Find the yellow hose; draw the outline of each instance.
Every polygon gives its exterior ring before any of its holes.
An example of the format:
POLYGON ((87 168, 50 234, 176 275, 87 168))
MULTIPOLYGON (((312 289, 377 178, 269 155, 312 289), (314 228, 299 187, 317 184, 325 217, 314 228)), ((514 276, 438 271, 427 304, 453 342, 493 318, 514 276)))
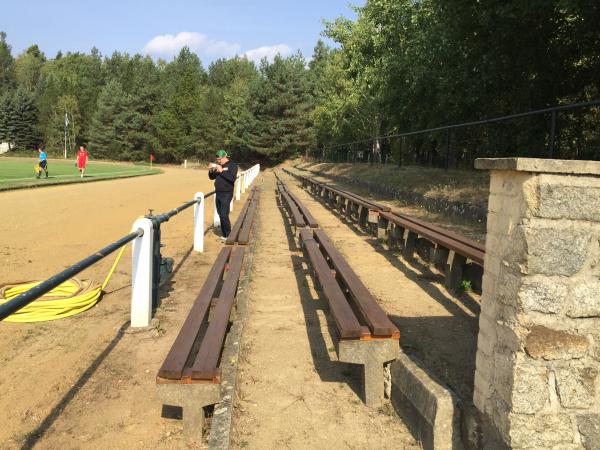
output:
MULTIPOLYGON (((26 306, 3 320, 9 322, 37 322, 55 320, 72 316, 89 309, 97 303, 116 268, 125 249, 125 245, 120 250, 106 278, 101 286, 92 286, 92 282, 82 282, 76 279, 69 279, 26 306)), ((5 303, 41 283, 37 281, 11 285, 6 285, 0 289, 0 304, 5 303)))

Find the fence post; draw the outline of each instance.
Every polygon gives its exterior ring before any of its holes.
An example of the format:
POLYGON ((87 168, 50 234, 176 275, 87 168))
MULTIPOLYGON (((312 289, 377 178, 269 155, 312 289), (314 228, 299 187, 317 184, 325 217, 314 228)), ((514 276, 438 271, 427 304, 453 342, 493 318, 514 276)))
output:
POLYGON ((213 226, 215 229, 219 227, 220 227, 220 219, 218 213, 216 204, 217 202, 217 198, 216 191, 213 197, 213 226))
POLYGON ((244 171, 242 174, 241 191, 243 195, 246 191, 247 185, 247 171, 244 171))
POLYGON ((149 325, 152 313, 152 280, 153 258, 153 239, 154 231, 152 221, 147 218, 138 218, 133 225, 132 230, 143 229, 143 235, 132 241, 132 277, 131 300, 131 327, 145 327, 149 325))
POLYGON ((198 201, 194 206, 194 241, 193 245, 194 251, 199 252, 203 252, 204 248, 204 194, 201 192, 197 192, 194 197, 198 201))
POLYGON ((236 181, 235 200, 238 201, 241 199, 241 192, 242 176, 241 176, 236 179, 236 181))
POLYGON ((235 181, 234 179, 234 192, 232 194, 232 198, 230 202, 230 207, 229 212, 232 212, 233 210, 234 203, 235 197, 235 186, 238 182, 237 178, 235 181))

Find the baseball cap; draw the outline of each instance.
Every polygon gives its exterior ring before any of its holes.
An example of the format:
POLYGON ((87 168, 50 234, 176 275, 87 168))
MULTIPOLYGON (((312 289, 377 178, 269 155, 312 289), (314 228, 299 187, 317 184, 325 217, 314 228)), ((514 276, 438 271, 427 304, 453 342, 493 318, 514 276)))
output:
POLYGON ((216 156, 219 158, 227 157, 229 156, 227 152, 224 150, 219 150, 218 152, 217 150, 216 156))

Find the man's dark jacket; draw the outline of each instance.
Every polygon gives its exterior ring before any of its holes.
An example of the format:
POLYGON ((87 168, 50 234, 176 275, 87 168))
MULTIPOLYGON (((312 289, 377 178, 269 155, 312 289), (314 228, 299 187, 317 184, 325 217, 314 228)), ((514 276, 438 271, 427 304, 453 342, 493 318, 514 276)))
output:
POLYGON ((211 180, 215 180, 215 192, 229 192, 233 193, 234 185, 237 174, 238 169, 237 164, 230 160, 228 162, 222 165, 223 169, 223 172, 219 173, 215 171, 209 171, 209 177, 211 180))

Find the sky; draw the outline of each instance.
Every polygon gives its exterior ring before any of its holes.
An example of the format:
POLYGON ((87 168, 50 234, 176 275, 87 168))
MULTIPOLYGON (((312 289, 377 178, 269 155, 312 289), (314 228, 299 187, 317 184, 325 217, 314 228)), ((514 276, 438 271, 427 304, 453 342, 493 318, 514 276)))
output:
POLYGON ((0 18, 0 31, 7 32, 7 39, 14 57, 36 43, 47 57, 53 58, 59 50, 63 52, 88 52, 95 46, 104 55, 110 55, 115 51, 148 54, 155 58, 171 59, 185 44, 198 54, 205 66, 217 58, 244 55, 249 59, 257 61, 266 55, 270 60, 277 52, 285 56, 300 50, 306 58, 310 58, 315 44, 319 38, 331 43, 320 35, 323 30, 322 19, 332 20, 339 16, 355 19, 351 5, 363 5, 365 0, 170 0, 164 1, 152 0, 143 1, 123 0, 52 0, 7 0, 2 2, 0 18))

